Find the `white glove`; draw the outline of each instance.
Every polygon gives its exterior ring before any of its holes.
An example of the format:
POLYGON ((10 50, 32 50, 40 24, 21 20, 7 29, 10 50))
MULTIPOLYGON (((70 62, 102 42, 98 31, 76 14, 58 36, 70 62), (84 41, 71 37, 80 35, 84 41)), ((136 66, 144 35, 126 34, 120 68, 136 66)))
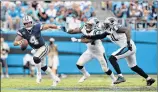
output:
POLYGON ((74 42, 78 41, 79 40, 74 37, 73 38, 72 36, 71 41, 74 42))
POLYGON ((78 39, 74 37, 72 37, 71 40, 73 42, 81 42, 81 39, 78 39))
POLYGON ((61 26, 57 26, 57 29, 61 29, 61 26))
POLYGON ((32 49, 31 52, 31 54, 35 54, 36 52, 36 50, 32 49))

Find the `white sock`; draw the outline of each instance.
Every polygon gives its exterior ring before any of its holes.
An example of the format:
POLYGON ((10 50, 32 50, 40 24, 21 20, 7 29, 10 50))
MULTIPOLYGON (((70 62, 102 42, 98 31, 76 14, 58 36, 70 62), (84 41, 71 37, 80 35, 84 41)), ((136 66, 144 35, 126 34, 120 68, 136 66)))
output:
POLYGON ((112 71, 111 75, 109 75, 114 82, 116 79, 116 78, 113 73, 112 71))
POLYGON ((84 75, 86 75, 88 73, 85 68, 84 66, 81 70, 80 68, 81 73, 84 75))
POLYGON ((147 79, 146 77, 146 80, 150 80, 151 78, 152 77, 148 77, 147 79))
POLYGON ((47 67, 47 68, 46 72, 45 70, 46 74, 49 74, 54 81, 55 79, 55 75, 50 68, 51 67, 47 67))
POLYGON ((35 65, 37 72, 38 75, 41 75, 41 63, 37 64, 35 64, 35 65))
POLYGON ((123 77, 123 75, 121 74, 119 74, 117 75, 123 77))

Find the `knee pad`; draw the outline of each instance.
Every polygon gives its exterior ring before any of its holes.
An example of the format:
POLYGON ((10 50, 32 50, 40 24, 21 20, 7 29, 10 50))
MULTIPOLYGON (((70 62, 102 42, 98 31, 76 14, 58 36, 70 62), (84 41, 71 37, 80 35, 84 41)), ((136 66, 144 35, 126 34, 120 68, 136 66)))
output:
POLYGON ((39 57, 33 57, 33 59, 35 63, 35 64, 39 64, 41 60, 40 59, 39 57))
POLYGON ((111 55, 109 59, 110 62, 116 62, 117 60, 117 58, 115 56, 111 55))
POLYGON ((48 70, 47 69, 47 66, 45 66, 40 68, 44 71, 48 70))
POLYGON ((84 66, 80 66, 76 64, 76 65, 78 69, 82 69, 83 67, 84 66))

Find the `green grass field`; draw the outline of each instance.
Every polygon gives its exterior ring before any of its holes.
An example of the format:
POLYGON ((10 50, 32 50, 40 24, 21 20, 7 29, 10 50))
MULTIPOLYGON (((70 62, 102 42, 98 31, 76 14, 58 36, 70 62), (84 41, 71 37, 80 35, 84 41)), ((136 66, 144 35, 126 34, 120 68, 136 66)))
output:
MULTIPOLYGON (((30 76, 25 77, 21 76, 12 76, 8 79, 4 78, 1 80, 1 92, 157 92, 157 80, 156 81, 151 87, 147 87, 146 85, 146 81, 141 77, 137 75, 125 75, 125 77, 127 81, 124 83, 119 84, 114 86, 111 86, 111 81, 109 77, 105 75, 93 75, 83 83, 78 83, 76 82, 80 79, 81 75, 68 75, 68 77, 61 80, 57 87, 51 87, 52 82, 48 76, 43 76, 42 82, 40 84, 36 84, 35 80, 37 79, 33 78, 28 77, 30 76)), ((156 75, 152 75, 150 76, 156 79, 158 78, 157 77, 156 75)))

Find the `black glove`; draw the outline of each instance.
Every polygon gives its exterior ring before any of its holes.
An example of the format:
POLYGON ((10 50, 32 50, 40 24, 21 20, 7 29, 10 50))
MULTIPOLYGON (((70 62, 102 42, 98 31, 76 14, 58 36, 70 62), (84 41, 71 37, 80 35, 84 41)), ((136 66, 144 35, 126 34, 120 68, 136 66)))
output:
POLYGON ((127 40, 127 46, 130 51, 132 51, 132 45, 129 40, 128 42, 127 40))
POLYGON ((82 35, 81 38, 85 38, 90 39, 91 36, 82 35))

